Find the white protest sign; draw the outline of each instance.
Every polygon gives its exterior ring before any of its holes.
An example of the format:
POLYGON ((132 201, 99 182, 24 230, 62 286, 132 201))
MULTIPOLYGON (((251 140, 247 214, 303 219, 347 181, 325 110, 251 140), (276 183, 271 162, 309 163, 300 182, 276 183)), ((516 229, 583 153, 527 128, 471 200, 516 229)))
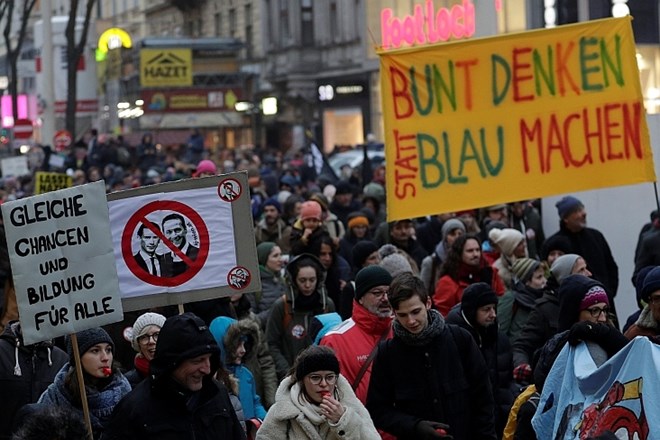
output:
POLYGON ((226 175, 164 183, 108 195, 110 218, 120 288, 124 309, 128 311, 149 307, 180 304, 242 293, 258 291, 261 287, 250 207, 250 198, 246 171, 226 175))
POLYGON ((2 209, 12 270, 24 341, 29 344, 122 320, 123 314, 110 232, 108 208, 104 183, 100 181, 88 184, 4 203, 2 209))
POLYGON ((30 174, 30 171, 28 167, 27 157, 28 156, 24 155, 12 157, 4 158, 0 163, 0 167, 2 172, 2 176, 5 177, 13 176, 16 177, 30 174))

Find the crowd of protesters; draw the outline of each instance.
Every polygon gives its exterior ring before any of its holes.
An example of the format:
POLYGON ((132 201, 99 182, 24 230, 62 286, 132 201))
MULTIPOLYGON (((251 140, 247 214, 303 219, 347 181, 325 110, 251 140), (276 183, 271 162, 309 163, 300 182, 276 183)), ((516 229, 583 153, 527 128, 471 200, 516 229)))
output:
MULTIPOLYGON (((203 439, 207 438, 316 439, 536 439, 530 420, 552 363, 564 345, 586 341, 598 366, 614 355, 631 339, 640 335, 657 339, 660 330, 660 259, 653 258, 660 225, 656 217, 639 238, 634 280, 640 309, 631 317, 617 316, 613 305, 619 282, 618 269, 604 235, 586 225, 586 207, 576 197, 566 196, 556 204, 560 231, 546 239, 537 201, 520 201, 425 217, 387 222, 384 166, 342 170, 341 178, 325 171, 304 148, 292 154, 256 149, 238 149, 213 153, 204 150, 200 132, 192 132, 187 145, 164 150, 148 133, 135 149, 92 131, 86 142, 76 144, 59 169, 49 165, 48 150, 35 169, 67 172, 77 184, 104 179, 108 192, 188 178, 247 169, 262 291, 188 304, 180 315, 166 308, 127 313, 125 322, 77 335, 94 439, 203 439)), ((5 244, 2 248, 3 301, 0 346, 0 385, 7 400, 0 417, 0 439, 83 438, 88 432, 77 423, 83 407, 75 389, 81 379, 71 363, 71 342, 23 345, 5 244), (53 427, 39 434, 39 424, 53 427)), ((2 201, 32 195, 32 180, 28 177, 3 179, 2 201)))

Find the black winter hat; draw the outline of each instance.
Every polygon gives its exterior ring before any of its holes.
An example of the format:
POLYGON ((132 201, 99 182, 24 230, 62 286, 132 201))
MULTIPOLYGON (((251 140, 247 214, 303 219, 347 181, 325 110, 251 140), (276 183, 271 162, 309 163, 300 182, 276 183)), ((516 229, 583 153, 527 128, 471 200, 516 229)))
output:
POLYGON ((648 303, 650 299, 651 294, 660 289, 660 266, 656 266, 651 270, 648 273, 644 278, 643 286, 641 293, 641 297, 644 301, 648 303))
POLYGON ((358 301, 371 289, 378 286, 389 286, 392 281, 392 276, 387 270, 380 266, 376 265, 368 266, 360 270, 357 274, 355 280, 355 300, 358 301))
POLYGON ((361 268, 368 257, 373 253, 378 251, 378 246, 373 242, 369 240, 363 240, 355 244, 352 251, 353 263, 354 267, 361 268))
POLYGON ((645 279, 649 272, 657 266, 645 266, 639 270, 636 276, 635 281, 636 297, 639 307, 643 308, 641 301, 646 301, 643 297, 643 288, 645 279))
POLYGON ((559 309, 558 332, 561 332, 570 329, 572 325, 578 322, 580 311, 580 306, 585 296, 590 289, 597 286, 605 290, 603 285, 599 282, 583 275, 573 274, 565 278, 561 283, 557 294, 559 302, 559 309))
POLYGON ((213 336, 205 322, 195 314, 188 312, 167 318, 160 331, 154 359, 150 362, 150 373, 155 376, 160 376, 173 370, 184 361, 209 353, 211 354, 211 371, 215 371, 219 366, 219 358, 220 350, 213 336))
MULTIPOLYGON (((98 327, 96 328, 89 329, 76 333, 78 343, 79 355, 81 356, 98 343, 108 343, 114 348, 114 343, 112 339, 109 335, 103 328, 98 327)), ((66 340, 67 352, 73 363, 74 356, 72 342, 70 336, 67 335, 66 340)))
POLYGON ((464 291, 461 302, 461 310, 470 323, 474 324, 477 309, 486 305, 499 303, 497 295, 489 284, 483 282, 479 282, 467 286, 464 291))
POLYGON ((339 362, 333 350, 326 346, 312 345, 300 353, 300 354, 296 360, 295 376, 298 381, 302 381, 305 376, 313 372, 327 370, 339 374, 340 370, 339 362))

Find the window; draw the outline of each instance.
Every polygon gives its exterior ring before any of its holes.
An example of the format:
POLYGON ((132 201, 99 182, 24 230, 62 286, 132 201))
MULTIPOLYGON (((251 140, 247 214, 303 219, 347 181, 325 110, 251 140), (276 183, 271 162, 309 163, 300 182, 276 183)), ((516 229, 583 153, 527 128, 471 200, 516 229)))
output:
POLYGON ((338 38, 339 34, 339 29, 338 18, 337 3, 333 0, 330 4, 329 22, 330 30, 330 36, 332 41, 336 41, 340 39, 338 38))
POLYGON ((301 38, 303 46, 313 46, 314 42, 313 11, 312 4, 312 0, 302 0, 301 5, 301 17, 302 21, 301 26, 301 38))
POLYGON ((245 24, 245 37, 244 37, 246 45, 246 59, 252 59, 254 55, 253 44, 252 10, 252 6, 249 4, 245 6, 244 12, 245 14, 244 20, 245 24))
POLYGON ((229 11, 229 36, 235 38, 236 36, 236 9, 232 7, 229 11))
POLYGON ((222 15, 220 12, 216 12, 214 16, 214 27, 215 35, 217 36, 221 36, 222 34, 222 15))
POLYGON ((289 16, 288 5, 288 0, 281 0, 280 3, 279 23, 280 27, 280 33, 279 37, 280 47, 284 47, 290 38, 289 16))

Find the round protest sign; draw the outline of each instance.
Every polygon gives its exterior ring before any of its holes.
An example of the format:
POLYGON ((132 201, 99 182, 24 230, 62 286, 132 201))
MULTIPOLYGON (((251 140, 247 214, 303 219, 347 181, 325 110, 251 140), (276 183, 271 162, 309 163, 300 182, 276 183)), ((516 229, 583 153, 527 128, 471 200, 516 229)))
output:
POLYGON ((135 212, 128 220, 123 230, 121 243, 122 255, 127 267, 136 277, 145 282, 156 286, 171 287, 178 286, 192 279, 203 267, 209 254, 210 243, 208 229, 202 217, 193 209, 184 203, 171 201, 156 201, 148 203, 135 212), (133 246, 134 237, 138 239, 139 245, 133 246))
POLYGON ((226 202, 232 202, 236 200, 241 196, 242 192, 242 187, 240 183, 236 180, 232 178, 228 178, 220 182, 218 186, 218 194, 221 199, 226 202))

